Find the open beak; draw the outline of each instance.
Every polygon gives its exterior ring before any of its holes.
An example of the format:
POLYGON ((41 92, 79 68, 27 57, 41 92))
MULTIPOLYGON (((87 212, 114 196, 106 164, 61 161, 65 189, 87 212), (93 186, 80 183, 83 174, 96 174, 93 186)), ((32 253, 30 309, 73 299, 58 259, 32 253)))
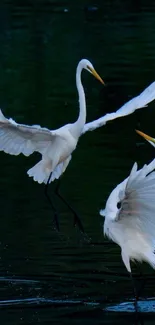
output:
POLYGON ((153 142, 154 145, 155 142, 155 138, 153 138, 146 134, 138 130, 135 130, 136 132, 146 140, 150 142, 153 142))
POLYGON ((90 70, 94 77, 100 81, 101 83, 105 85, 104 81, 102 79, 96 71, 96 70, 89 67, 90 70))

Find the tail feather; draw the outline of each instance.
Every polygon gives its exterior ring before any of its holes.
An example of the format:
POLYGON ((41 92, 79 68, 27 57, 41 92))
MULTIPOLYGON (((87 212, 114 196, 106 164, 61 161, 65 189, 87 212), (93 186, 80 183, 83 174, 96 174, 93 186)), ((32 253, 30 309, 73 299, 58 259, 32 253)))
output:
POLYGON ((27 175, 28 173, 29 177, 32 177, 34 181, 38 182, 39 184, 43 183, 46 178, 49 177, 49 170, 48 172, 44 165, 43 161, 42 160, 37 163, 37 164, 27 171, 27 175))
POLYGON ((48 184, 47 183, 47 182, 51 183, 52 182, 56 179, 57 179, 63 174, 67 167, 71 159, 71 154, 67 159, 57 165, 56 166, 53 170, 52 167, 52 161, 43 160, 43 159, 37 163, 37 164, 27 171, 27 173, 31 178, 32 176, 33 180, 41 184, 42 183, 48 184), (49 181, 49 176, 52 171, 52 174, 49 181))

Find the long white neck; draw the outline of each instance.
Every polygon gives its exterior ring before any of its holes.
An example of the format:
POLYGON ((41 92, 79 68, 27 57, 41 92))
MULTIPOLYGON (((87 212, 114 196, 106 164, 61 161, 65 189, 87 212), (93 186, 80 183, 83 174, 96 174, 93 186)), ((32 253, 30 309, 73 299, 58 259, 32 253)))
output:
POLYGON ((80 108, 79 112, 79 116, 77 120, 72 126, 72 133, 75 138, 79 138, 79 136, 80 136, 86 121, 86 103, 84 90, 83 86, 81 82, 81 73, 82 69, 81 64, 78 64, 76 72, 76 84, 78 92, 79 98, 79 108, 80 108))

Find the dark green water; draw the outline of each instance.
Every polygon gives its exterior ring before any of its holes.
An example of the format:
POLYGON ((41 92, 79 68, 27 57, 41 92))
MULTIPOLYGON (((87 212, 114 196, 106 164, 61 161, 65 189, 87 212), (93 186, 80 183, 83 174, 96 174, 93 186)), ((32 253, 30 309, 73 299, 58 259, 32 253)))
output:
MULTIPOLYGON (((155 101, 145 108, 128 117, 114 121, 99 129, 82 137, 70 163, 62 179, 61 191, 77 210, 80 215, 86 232, 91 239, 91 244, 73 226, 73 218, 63 204, 56 202, 61 213, 60 224, 61 229, 60 234, 53 229, 51 210, 44 196, 44 187, 27 178, 26 171, 40 159, 36 154, 28 158, 21 156, 15 157, 0 153, 0 200, 1 216, 0 239, 0 317, 2 325, 37 324, 96 324, 134 324, 135 315, 106 312, 102 311, 109 302, 117 303, 132 299, 133 295, 130 280, 121 259, 119 247, 103 238, 102 230, 103 221, 98 212, 104 205, 109 194, 115 185, 126 178, 135 160, 141 165, 150 161, 155 155, 154 149, 142 141, 135 131, 136 127, 155 137, 154 121, 155 117, 155 101)), ((26 1, 2 1, 0 7, 0 105, 5 115, 13 117, 18 122, 28 124, 39 124, 53 129, 76 119, 78 114, 78 106, 75 82, 75 71, 78 61, 85 57, 90 59, 107 84, 104 88, 87 73, 83 73, 83 79, 87 100, 88 121, 98 118, 108 112, 114 111, 127 101, 139 93, 155 79, 155 1, 96 1, 94 5, 93 1, 35 1, 26 1)), ((143 265, 142 270, 145 275, 146 283, 141 295, 143 299, 155 296, 155 288, 154 273, 148 265, 143 265)), ((143 319, 145 324, 154 324, 154 315, 144 314, 143 319)), ((134 274, 139 285, 139 272, 133 267, 134 274)))

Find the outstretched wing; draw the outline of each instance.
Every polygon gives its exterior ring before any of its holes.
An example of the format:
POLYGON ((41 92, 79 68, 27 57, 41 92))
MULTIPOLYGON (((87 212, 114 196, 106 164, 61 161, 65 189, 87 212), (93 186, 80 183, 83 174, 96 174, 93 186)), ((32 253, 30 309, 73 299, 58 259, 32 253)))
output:
POLYGON ((12 155, 18 155, 21 153, 27 156, 31 155, 34 151, 37 151, 43 154, 45 149, 47 149, 47 146, 59 135, 57 131, 50 131, 50 130, 46 128, 42 128, 38 125, 29 126, 27 125, 21 124, 17 124, 14 120, 5 118, 1 110, 0 111, 0 151, 3 151, 12 155))
POLYGON ((155 169, 155 158, 149 165, 145 165, 140 171, 136 171, 136 163, 134 166, 129 177, 124 182, 126 183, 125 188, 125 196, 121 203, 121 207, 118 214, 117 213, 116 222, 123 224, 124 228, 128 229, 133 227, 134 231, 136 229, 142 233, 146 235, 148 242, 152 242, 155 243, 155 171, 152 170, 155 169))
POLYGON ((82 134, 86 133, 88 131, 92 131, 106 124, 107 122, 115 119, 121 117, 131 114, 136 110, 146 106, 149 103, 155 99, 155 82, 154 82, 144 90, 139 96, 135 97, 126 103, 119 109, 115 112, 113 113, 109 113, 98 119, 92 122, 88 123, 86 123, 83 129, 82 134))

